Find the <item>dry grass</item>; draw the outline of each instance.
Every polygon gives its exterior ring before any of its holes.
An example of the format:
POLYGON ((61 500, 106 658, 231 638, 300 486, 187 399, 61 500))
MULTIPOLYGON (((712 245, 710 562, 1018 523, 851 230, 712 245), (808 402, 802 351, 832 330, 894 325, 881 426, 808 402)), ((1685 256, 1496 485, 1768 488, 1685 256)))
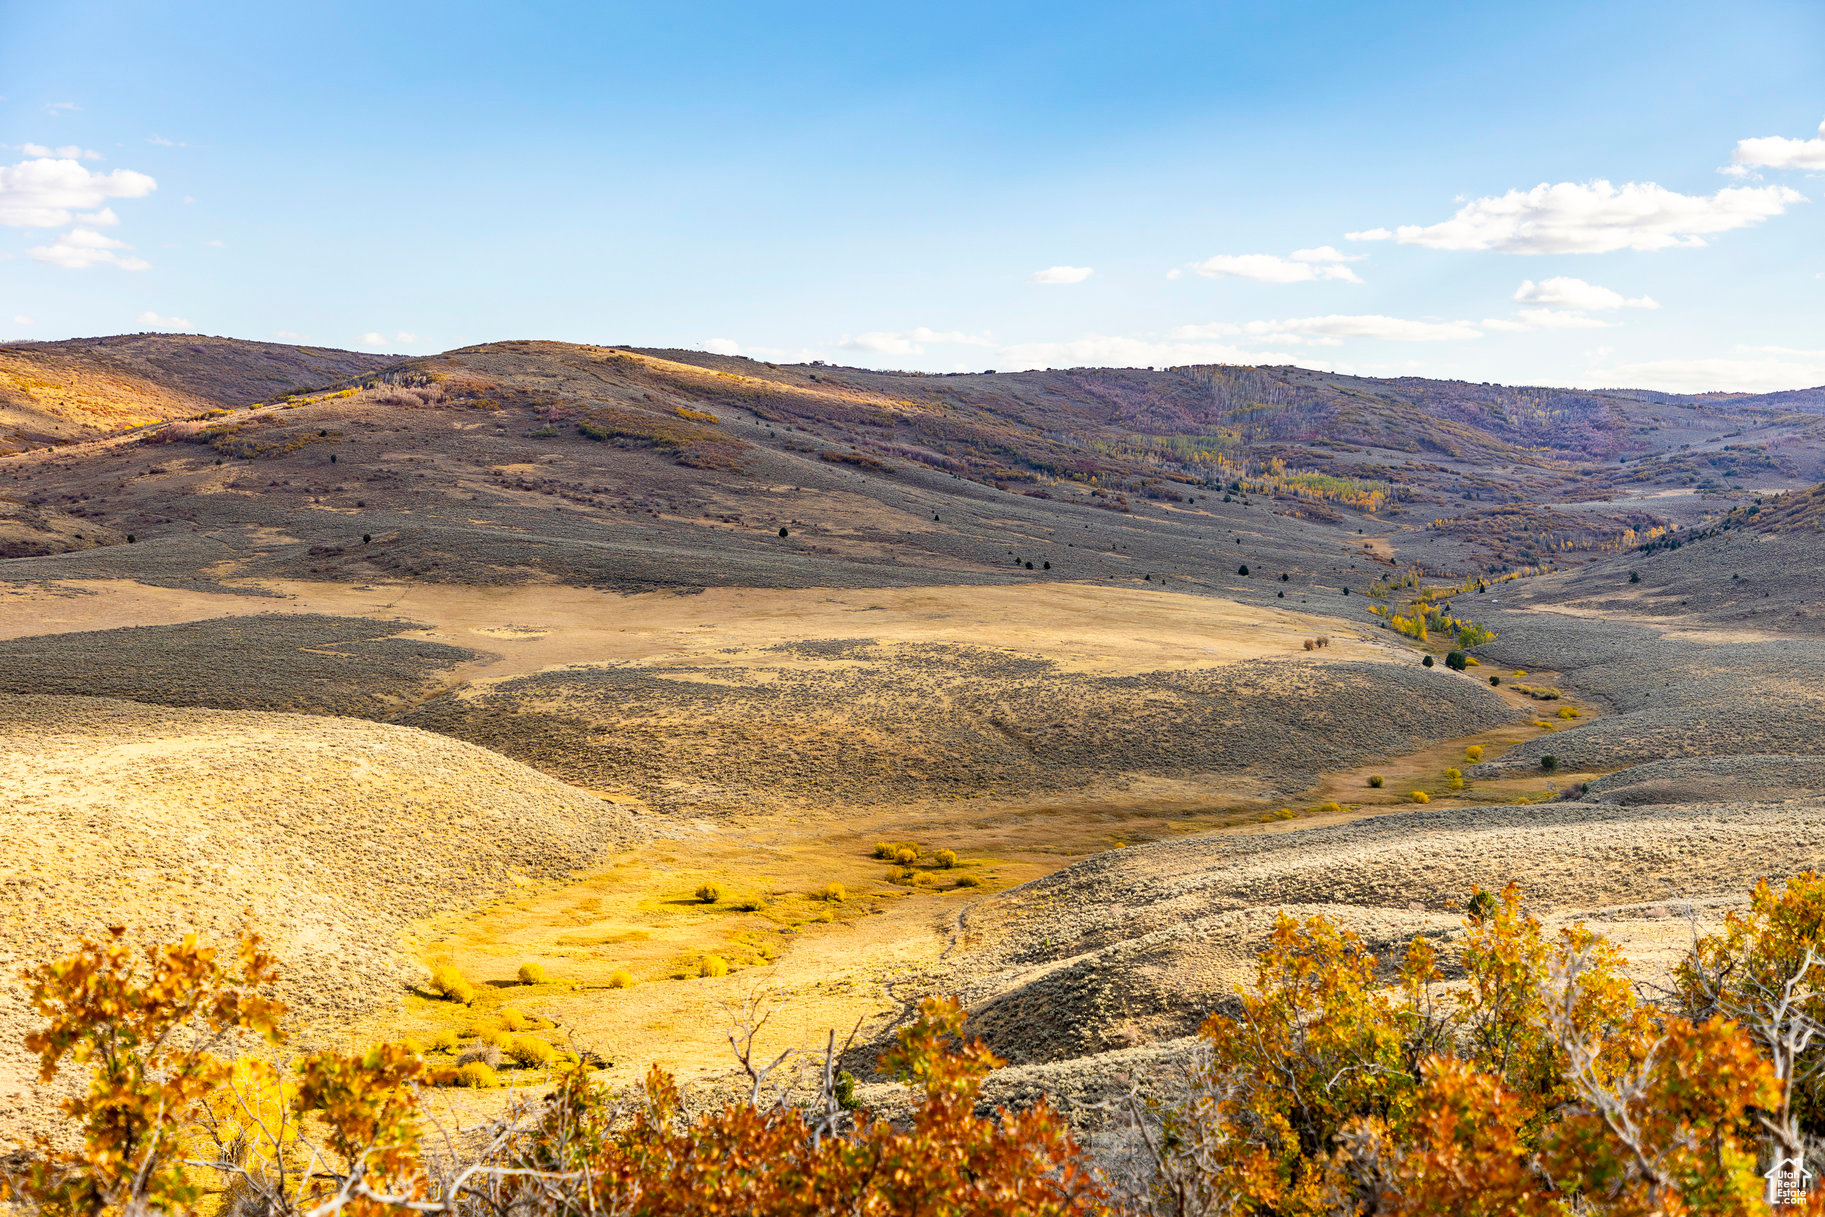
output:
MULTIPOLYGON (((412 730, 350 720, 154 707, 100 699, 0 698, 0 834, 13 880, 9 915, 0 919, 0 974, 66 950, 76 938, 124 921, 136 935, 159 942, 194 930, 210 941, 230 942, 247 913, 287 963, 287 997, 307 1027, 320 1027, 396 1001, 406 985, 426 985, 429 971, 400 953, 402 937, 417 918, 568 873, 635 837, 626 815, 612 806, 480 749, 412 730)), ((17 1046, 30 1019, 18 986, 0 986, 0 1124, 34 1073, 17 1046)), ((457 998, 470 997, 462 979, 481 980, 458 959, 451 984, 457 998)), ((423 1000, 457 1016, 465 1007, 429 996, 423 1000)))

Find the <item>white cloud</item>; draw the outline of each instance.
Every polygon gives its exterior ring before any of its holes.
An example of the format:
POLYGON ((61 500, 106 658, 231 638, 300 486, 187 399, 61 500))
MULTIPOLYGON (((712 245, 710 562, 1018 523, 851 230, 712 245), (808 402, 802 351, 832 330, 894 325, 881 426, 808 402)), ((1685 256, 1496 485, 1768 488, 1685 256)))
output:
POLYGON ((1481 322, 1483 328, 1505 332, 1525 332, 1544 329, 1610 328, 1615 323, 1590 316, 1580 311, 1543 308, 1520 309, 1510 318, 1488 318, 1481 322))
POLYGON ((1224 322, 1212 322, 1199 325, 1186 325, 1177 327, 1169 333, 1171 338, 1178 340, 1200 340, 1241 335, 1244 331, 1241 325, 1224 322))
POLYGON ((32 143, 25 143, 18 148, 29 157, 46 158, 100 160, 105 159, 99 152, 76 145, 65 145, 54 148, 32 143))
POLYGON ((1740 176, 1752 168, 1825 170, 1825 122, 1821 122, 1818 137, 1810 139, 1794 139, 1776 136, 1740 140, 1732 154, 1732 164, 1724 171, 1740 176))
POLYGON ((1323 280, 1340 280, 1357 283, 1363 281, 1341 261, 1350 260, 1328 246, 1317 249, 1296 251, 1290 259, 1268 254, 1218 255, 1190 265, 1191 270, 1206 278, 1242 278, 1264 283, 1285 284, 1323 280))
POLYGON ((1629 183, 1619 188, 1604 179, 1585 183, 1541 184, 1528 191, 1512 190, 1501 196, 1479 198, 1464 204, 1451 219, 1430 226, 1404 225, 1393 231, 1374 229, 1346 235, 1355 240, 1385 240, 1443 250, 1494 251, 1519 254, 1598 253, 1626 249, 1645 251, 1704 245, 1706 236, 1760 223, 1805 200, 1799 192, 1783 186, 1729 187, 1709 196, 1684 195, 1650 183, 1629 183))
POLYGON ((390 347, 416 345, 419 341, 419 336, 410 332, 396 331, 390 340, 386 334, 378 331, 371 331, 360 335, 359 346, 384 349, 390 347))
POLYGON ((164 316, 149 310, 140 313, 137 320, 141 327, 148 330, 186 332, 191 332, 194 328, 187 319, 171 316, 164 316))
POLYGON ((22 315, 16 315, 11 319, 15 325, 29 326, 36 324, 34 319, 28 316, 22 315))
POLYGON ((1586 310, 1600 310, 1626 307, 1658 309, 1659 305, 1651 297, 1626 298, 1619 292, 1575 278, 1560 276, 1546 279, 1538 283, 1525 279, 1513 295, 1514 301, 1544 306, 1586 310))
POLYGON ((1172 366, 1203 363, 1252 364, 1281 362, 1281 357, 1271 352, 1249 351, 1226 344, 1206 341, 1164 341, 1154 338, 1089 334, 1073 340, 1019 344, 1001 348, 997 353, 997 366, 1004 369, 1105 366, 1172 366))
POLYGON ((203 242, 203 245, 214 248, 225 248, 226 244, 224 241, 211 239, 203 242))
POLYGON ((829 361, 829 356, 825 351, 802 348, 795 350, 764 346, 746 346, 726 338, 713 338, 703 342, 703 349, 712 353, 728 356, 744 356, 761 362, 784 363, 806 363, 814 361, 829 361))
POLYGON ((46 104, 46 110, 54 116, 60 116, 65 113, 76 112, 80 111, 82 107, 72 102, 55 102, 46 104))
POLYGON ((1794 350, 1789 348, 1738 346, 1730 356, 1655 360, 1591 367, 1585 377, 1593 386, 1649 388, 1672 392, 1738 391, 1773 392, 1825 385, 1825 351, 1794 350))
POLYGON ((75 210, 100 208, 109 198, 141 198, 157 189, 153 177, 121 168, 105 174, 93 172, 74 159, 39 158, 0 168, 0 225, 18 227, 58 227, 73 222, 75 210))
POLYGON ((155 134, 147 137, 146 142, 153 145, 164 147, 182 147, 186 146, 183 142, 175 141, 161 135, 155 134))
POLYGON ((1243 333, 1256 336, 1286 335, 1327 344, 1346 338, 1365 338, 1388 341, 1415 342, 1457 341, 1480 338, 1482 333, 1471 323, 1463 321, 1439 322, 1412 320, 1371 314, 1367 315, 1330 315, 1246 323, 1243 333))
POLYGON ((1346 254, 1329 245, 1294 251, 1291 256, 1293 261, 1315 263, 1340 263, 1360 261, 1368 256, 1363 254, 1346 254))
POLYGON ((273 331, 272 337, 281 341, 293 343, 305 343, 309 341, 309 335, 300 332, 287 330, 273 331))
POLYGON ((1055 285, 1065 285, 1081 283, 1094 273, 1093 268, 1064 265, 1057 265, 1035 272, 1029 276, 1029 281, 1036 284, 1055 285))
POLYGON ((35 260, 70 269, 84 269, 98 265, 113 265, 125 270, 136 271, 148 269, 150 264, 136 256, 121 253, 134 248, 128 244, 89 229, 77 228, 58 236, 51 245, 31 248, 27 253, 35 260))
POLYGON ((926 344, 955 344, 979 346, 991 345, 992 339, 987 335, 972 335, 956 331, 940 332, 923 327, 902 331, 870 331, 855 335, 844 335, 841 340, 842 347, 867 351, 878 354, 911 355, 923 354, 926 344))
MULTIPOLYGON (((1102 366, 1171 366, 1207 363, 1244 364, 1279 364, 1287 361, 1282 346, 1333 347, 1352 337, 1401 342, 1455 341, 1481 338, 1481 331, 1470 322, 1428 322, 1373 315, 1332 315, 1241 323, 1219 322, 1178 327, 1161 336, 1151 335, 1130 336, 1091 334, 1070 341, 1017 344, 1000 348, 999 366, 1016 368, 1102 366), (1234 345, 1224 339, 1242 339, 1248 346, 1234 345)), ((1301 352, 1301 366, 1338 368, 1334 361, 1312 358, 1313 352, 1301 352)))

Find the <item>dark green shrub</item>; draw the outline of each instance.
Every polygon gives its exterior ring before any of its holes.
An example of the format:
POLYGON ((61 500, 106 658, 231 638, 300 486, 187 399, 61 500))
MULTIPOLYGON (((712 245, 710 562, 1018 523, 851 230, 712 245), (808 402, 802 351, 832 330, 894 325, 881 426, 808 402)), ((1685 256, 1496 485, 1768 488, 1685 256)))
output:
POLYGON ((1547 772, 1556 772, 1559 762, 1555 754, 1546 754, 1541 757, 1541 768, 1547 772))
POLYGON ((1429 668, 1435 666, 1435 662, 1434 657, 1430 655, 1426 655, 1422 661, 1423 666, 1429 668))
POLYGON ((1455 671, 1465 671, 1468 665, 1466 653, 1460 650, 1453 650, 1447 654, 1445 661, 1447 667, 1455 671))

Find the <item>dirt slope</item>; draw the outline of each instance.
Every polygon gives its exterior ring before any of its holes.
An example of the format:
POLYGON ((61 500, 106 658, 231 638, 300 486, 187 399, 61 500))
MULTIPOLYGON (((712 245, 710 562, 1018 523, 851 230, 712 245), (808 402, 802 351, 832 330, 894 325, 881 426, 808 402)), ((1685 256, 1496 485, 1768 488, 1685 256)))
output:
POLYGON ((1825 867, 1825 804, 1815 798, 1782 803, 1623 807, 1570 804, 1419 811, 1279 834, 1205 836, 1109 851, 971 907, 941 985, 969 995, 973 1022, 1000 1052, 1018 1062, 1066 1060, 1183 1036, 1252 977, 1254 960, 1281 909, 1299 917, 1322 912, 1363 936, 1377 953, 1397 951, 1414 933, 1449 939, 1461 931, 1461 905, 1472 889, 1520 882, 1534 910, 1562 919, 1625 904, 1635 909, 1604 915, 1628 947, 1631 927, 1671 927, 1664 943, 1647 934, 1632 953, 1645 966, 1685 943, 1683 926, 1665 919, 1669 903, 1740 898, 1757 877, 1825 867))
POLYGON ((135 334, 103 338, 0 345, 0 453, 7 448, 93 436, 223 406, 241 405, 380 368, 391 358, 347 351, 191 335, 135 334))
POLYGON ((286 995, 306 1026, 339 1020, 399 999, 424 973, 403 950, 411 922, 435 912, 461 909, 520 884, 598 864, 641 834, 626 811, 481 749, 411 729, 334 718, 159 708, 104 699, 0 696, 0 906, 0 1130, 13 1131, 33 1104, 20 1038, 31 1022, 16 975, 20 966, 55 956, 82 936, 122 922, 149 943, 197 931, 209 942, 231 942, 246 910, 287 964, 286 995))

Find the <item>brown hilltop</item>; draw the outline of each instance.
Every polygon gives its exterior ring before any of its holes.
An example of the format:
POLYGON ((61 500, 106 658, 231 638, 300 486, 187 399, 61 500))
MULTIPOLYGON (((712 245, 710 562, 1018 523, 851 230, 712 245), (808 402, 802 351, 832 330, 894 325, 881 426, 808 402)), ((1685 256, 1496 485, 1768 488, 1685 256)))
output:
POLYGON ((0 449, 89 437, 221 406, 240 405, 385 366, 392 357, 332 349, 183 334, 142 333, 99 338, 0 345, 0 449))

